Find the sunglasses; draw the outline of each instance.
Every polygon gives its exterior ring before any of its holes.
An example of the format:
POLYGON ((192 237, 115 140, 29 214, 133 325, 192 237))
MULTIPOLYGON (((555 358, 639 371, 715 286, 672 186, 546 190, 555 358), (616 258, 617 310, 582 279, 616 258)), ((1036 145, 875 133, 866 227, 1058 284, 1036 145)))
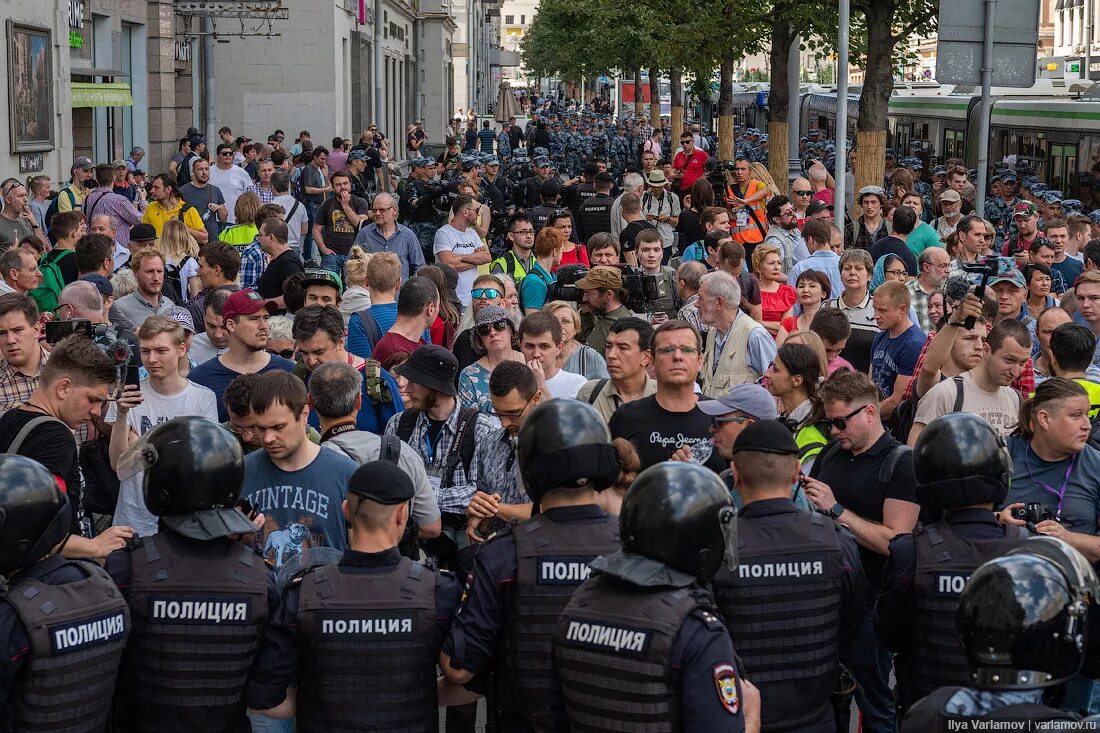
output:
POLYGON ((807 196, 812 195, 812 190, 792 190, 793 194, 801 196, 807 196))
POLYGON ((730 423, 741 424, 754 421, 754 419, 750 417, 733 415, 735 416, 713 417, 711 422, 712 426, 715 431, 719 430, 723 424, 730 423))
POLYGON ((295 349, 287 349, 279 351, 268 349, 266 350, 269 354, 279 356, 283 358, 289 359, 293 359, 295 355, 295 349))
POLYGON ((471 290, 471 295, 473 299, 480 299, 484 298, 489 299, 494 299, 501 297, 502 293, 498 290, 494 288, 479 288, 471 290))
POLYGON ((490 324, 485 324, 477 327, 476 331, 479 336, 484 337, 488 336, 493 331, 502 332, 508 329, 509 325, 509 321, 500 321, 490 324))
POLYGON ((868 405, 864 404, 857 408, 845 416, 838 418, 832 418, 825 421, 830 427, 840 431, 846 430, 848 421, 865 409, 868 405))

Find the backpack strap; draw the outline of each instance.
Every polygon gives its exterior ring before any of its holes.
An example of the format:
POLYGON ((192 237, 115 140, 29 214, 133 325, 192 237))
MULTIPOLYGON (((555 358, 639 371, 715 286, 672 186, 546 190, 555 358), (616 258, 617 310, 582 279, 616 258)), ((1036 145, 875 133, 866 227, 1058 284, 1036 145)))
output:
POLYGON ((386 434, 382 436, 380 450, 378 460, 387 461, 395 464, 399 463, 401 444, 401 439, 392 434, 386 434))
POLYGON ((411 439, 420 412, 413 410, 405 410, 400 415, 396 431, 397 436, 404 442, 409 443, 411 439))
POLYGON ((376 320, 367 308, 357 313, 362 324, 372 350, 382 337, 382 332, 376 320))
POLYGON ((587 399, 588 404, 593 405, 601 394, 606 384, 609 380, 606 378, 600 378, 587 399))
POLYGON ((468 477, 474 454, 475 446, 475 424, 480 413, 476 407, 463 407, 460 413, 456 429, 456 435, 445 464, 442 487, 453 486, 454 476, 460 459, 468 477))
POLYGON ((295 200, 293 205, 283 221, 288 222, 293 219, 296 212, 300 206, 300 202, 297 200, 295 200))
POLYGON ((17 454, 19 449, 32 431, 41 425, 51 422, 63 423, 55 417, 48 415, 41 415, 33 418, 29 421, 21 428, 7 448, 5 453, 10 454, 17 454))
POLYGON ((952 412, 960 412, 962 408, 964 398, 963 383, 962 375, 957 375, 951 378, 955 385, 956 394, 952 412))
POLYGON ((880 470, 879 479, 880 485, 885 486, 890 484, 896 469, 902 457, 912 453, 912 449, 908 446, 904 444, 900 444, 892 448, 887 458, 881 466, 880 470))

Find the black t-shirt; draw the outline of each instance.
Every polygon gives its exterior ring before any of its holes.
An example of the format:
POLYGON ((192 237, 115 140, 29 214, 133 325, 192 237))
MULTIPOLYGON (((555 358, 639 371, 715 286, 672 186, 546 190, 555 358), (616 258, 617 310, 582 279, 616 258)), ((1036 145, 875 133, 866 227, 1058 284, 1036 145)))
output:
POLYGON ((679 243, 681 251, 691 244, 701 240, 705 237, 705 233, 699 219, 698 213, 694 210, 689 208, 684 208, 681 212, 678 218, 675 230, 680 234, 679 243))
MULTIPOLYGON (((17 452, 40 463, 54 476, 74 507, 71 531, 79 535, 79 518, 75 509, 80 503, 82 487, 78 459, 78 450, 72 431, 61 422, 52 420, 34 428, 22 443, 17 452)), ((17 408, 7 411, 0 419, 0 452, 6 452, 20 430, 31 420, 44 414, 37 410, 25 410, 17 408)))
POLYGON ((901 239, 893 236, 887 236, 875 242, 871 248, 870 253, 873 261, 877 263, 878 259, 888 254, 893 254, 901 258, 909 275, 914 277, 920 274, 916 259, 912 253, 901 239))
MULTIPOLYGON (((881 524, 883 520, 883 504, 886 499, 895 499, 917 504, 915 493, 916 484, 911 451, 901 456, 888 482, 880 481, 881 467, 896 446, 900 445, 890 434, 884 432, 878 441, 865 452, 855 455, 837 445, 822 451, 812 467, 811 476, 830 486, 837 502, 862 518, 881 524)), ((872 605, 880 590, 887 557, 861 546, 859 549, 864 571, 869 583, 868 604, 872 605)))
POLYGON ((282 295, 282 287, 287 278, 296 273, 304 272, 304 266, 299 254, 293 250, 288 250, 270 262, 264 273, 258 281, 257 288, 260 295, 265 298, 276 298, 282 295))
MULTIPOLYGON (((631 441, 639 454, 642 470, 667 459, 682 445, 689 445, 710 440, 711 418, 696 407, 688 412, 671 412, 658 405, 656 394, 620 406, 611 417, 609 428, 613 438, 621 437, 631 441)), ((729 467, 714 450, 706 465, 717 473, 729 467)))
POLYGON ((620 232, 620 246, 622 253, 635 251, 636 247, 636 237, 642 231, 649 229, 656 229, 655 225, 646 220, 642 219, 637 221, 631 222, 620 232))
MULTIPOLYGON (((335 198, 330 198, 322 204, 318 214, 318 220, 322 225, 322 230, 325 247, 340 255, 347 256, 357 233, 358 227, 354 226, 348 218, 343 209, 335 198)), ((350 202, 352 208, 361 218, 369 215, 370 206, 367 201, 352 195, 350 202)))
POLYGON ((471 327, 458 334, 452 347, 452 352, 458 361, 459 367, 456 377, 456 385, 458 380, 458 376, 464 368, 476 362, 481 356, 473 348, 470 341, 470 334, 475 330, 471 327))
POLYGON ((56 248, 45 254, 46 262, 56 262, 66 286, 70 284, 78 279, 79 275, 75 251, 56 248), (70 254, 64 254, 67 250, 70 254))

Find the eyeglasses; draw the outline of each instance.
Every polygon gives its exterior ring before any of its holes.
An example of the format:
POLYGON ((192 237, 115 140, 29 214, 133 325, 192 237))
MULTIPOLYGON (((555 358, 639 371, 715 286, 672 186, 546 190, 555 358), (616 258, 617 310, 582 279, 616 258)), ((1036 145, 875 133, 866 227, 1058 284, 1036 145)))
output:
POLYGON ((713 417, 711 422, 712 426, 715 431, 719 430, 723 424, 730 423, 741 424, 755 421, 755 419, 747 416, 731 415, 733 416, 713 417))
POLYGON ((230 150, 225 150, 227 151, 220 151, 218 154, 221 156, 230 156, 234 153, 230 150))
POLYGON ((857 408, 850 413, 840 418, 832 418, 825 421, 830 427, 840 431, 846 430, 847 426, 847 422, 870 405, 865 404, 857 408))
POLYGON ((907 274, 905 269, 896 270, 898 269, 893 269, 889 270, 886 270, 884 274, 889 275, 896 277, 903 277, 907 274))
POLYGON ((484 324, 477 327, 476 331, 479 336, 484 337, 488 336, 491 332, 491 331, 502 332, 508 329, 509 325, 509 321, 499 321, 491 324, 484 324))
POLYGON ((519 411, 511 412, 501 412, 494 410, 489 413, 498 419, 518 420, 534 398, 534 393, 533 395, 528 399, 523 407, 519 411))
POLYGON ((513 230, 510 232, 515 235, 533 235, 534 233, 533 228, 523 228, 525 229, 513 230))
POLYGON ((380 208, 371 208, 371 212, 375 214, 381 214, 393 209, 397 206, 391 206, 380 208))
POLYGON ((801 196, 808 196, 812 195, 812 190, 792 190, 793 194, 801 196))
POLYGON ((266 350, 269 354, 273 355, 288 359, 293 359, 295 354, 295 349, 287 349, 279 351, 277 350, 268 349, 266 350))
POLYGON ((698 354, 700 350, 694 346, 682 346, 677 345, 671 346, 661 347, 655 350, 655 354, 668 356, 679 352, 687 356, 692 356, 698 354))
POLYGON ((471 290, 471 295, 474 300, 483 298, 490 299, 494 299, 501 297, 502 293, 498 290, 494 288, 479 288, 471 290))

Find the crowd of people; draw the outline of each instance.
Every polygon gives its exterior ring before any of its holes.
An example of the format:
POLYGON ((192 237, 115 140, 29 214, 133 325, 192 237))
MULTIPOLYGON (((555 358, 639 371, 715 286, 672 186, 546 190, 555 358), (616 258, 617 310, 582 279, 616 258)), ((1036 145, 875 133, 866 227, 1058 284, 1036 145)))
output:
POLYGON ((697 123, 680 130, 566 112, 534 98, 543 115, 526 128, 453 120, 438 159, 421 155, 428 133, 411 124, 402 165, 376 126, 324 148, 303 131, 289 148, 278 130, 263 145, 223 127, 212 150, 196 130, 181 138, 178 155, 146 181, 142 150, 108 165, 77 157, 70 181, 51 199, 48 178, 0 186, 0 571, 11 584, 0 605, 7 655, 0 655, 0 729, 30 730, 162 730, 308 730, 436 730, 443 705, 447 731, 474 730, 479 696, 494 730, 848 731, 853 696, 865 731, 934 730, 946 716, 981 717, 1015 704, 1024 717, 1058 719, 1100 712, 1086 622, 1100 589, 1089 564, 1100 559, 1100 457, 1091 434, 1100 399, 1100 222, 1014 164, 997 167, 985 219, 974 214, 972 175, 957 160, 925 174, 918 158, 889 159, 883 183, 858 189, 846 227, 835 226, 832 160, 814 135, 804 140, 804 172, 783 195, 762 164, 766 140, 747 130, 734 161, 715 161, 716 142, 697 123), (1030 578, 1046 576, 1053 623, 1034 621, 1030 578), (1020 619, 990 616, 994 604, 1019 604, 1020 619))

